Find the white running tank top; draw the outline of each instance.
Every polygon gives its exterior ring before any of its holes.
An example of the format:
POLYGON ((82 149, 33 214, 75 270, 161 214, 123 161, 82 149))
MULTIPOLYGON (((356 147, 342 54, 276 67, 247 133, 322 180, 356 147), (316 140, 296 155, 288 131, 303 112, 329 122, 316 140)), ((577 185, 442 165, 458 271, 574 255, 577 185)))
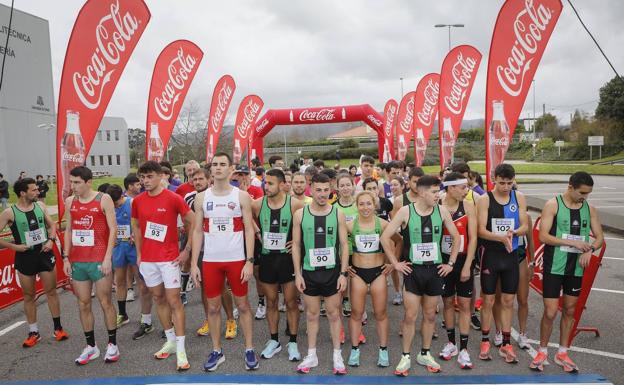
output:
POLYGON ((212 188, 206 189, 203 204, 203 209, 204 219, 203 223, 204 241, 204 248, 203 261, 208 262, 229 262, 245 260, 244 239, 244 228, 239 197, 240 190, 234 187, 228 195, 222 196, 213 195, 212 188))

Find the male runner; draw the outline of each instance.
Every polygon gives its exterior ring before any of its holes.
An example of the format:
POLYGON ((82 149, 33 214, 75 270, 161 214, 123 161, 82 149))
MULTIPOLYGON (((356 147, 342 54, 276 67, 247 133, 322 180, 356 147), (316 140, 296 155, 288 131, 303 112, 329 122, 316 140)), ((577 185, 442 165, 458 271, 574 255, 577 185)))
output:
POLYGON ((108 344, 105 356, 105 362, 117 362, 120 357, 116 339, 116 314, 112 301, 112 252, 115 242, 117 229, 113 202, 109 195, 92 190, 92 171, 86 167, 80 166, 70 170, 70 184, 74 195, 67 198, 65 202, 65 218, 67 223, 64 236, 64 273, 71 278, 73 290, 78 300, 81 324, 88 344, 75 361, 77 365, 84 365, 99 357, 100 352, 95 342, 94 329, 94 318, 91 306, 91 296, 93 284, 95 283, 95 295, 99 301, 105 316, 105 322, 108 332, 108 344))
POLYGON ((481 262, 481 290, 483 298, 483 303, 481 311, 481 323, 482 339, 479 358, 483 360, 491 360, 490 350, 489 333, 492 321, 492 309, 495 299, 497 282, 500 278, 501 296, 501 309, 500 314, 503 340, 502 345, 499 349, 499 355, 504 358, 507 363, 517 363, 517 357, 510 342, 513 313, 513 302, 517 292, 519 279, 518 254, 517 256, 518 237, 525 235, 528 229, 525 198, 522 193, 512 190, 515 176, 515 170, 511 165, 503 163, 497 166, 494 172, 494 189, 487 194, 477 200, 478 226, 478 235, 482 242, 484 250, 481 262))
POLYGON ((538 353, 530 364, 530 368, 541 371, 547 360, 547 347, 552 331, 553 323, 558 311, 560 293, 563 289, 562 314, 561 312, 559 349, 555 356, 555 362, 563 368, 565 372, 577 372, 578 368, 568 355, 570 333, 574 322, 574 313, 581 290, 584 270, 589 265, 592 253, 603 246, 604 236, 597 210, 586 201, 593 188, 594 180, 587 172, 577 172, 571 175, 567 189, 564 193, 548 201, 542 210, 539 236, 540 240, 545 246, 543 256, 543 286, 544 310, 540 330, 540 347, 538 353), (593 239, 590 239, 590 229, 593 239))
POLYGON ((36 290, 35 286, 37 274, 40 277, 54 325, 54 338, 58 341, 66 340, 69 336, 62 328, 60 320, 60 306, 56 288, 57 280, 55 260, 52 250, 56 237, 56 223, 49 217, 45 204, 37 200, 39 193, 36 181, 31 178, 24 178, 14 183, 14 192, 18 198, 18 202, 0 213, 0 229, 4 229, 9 224, 14 242, 9 242, 0 238, 0 248, 9 248, 15 251, 15 265, 23 295, 24 311, 30 332, 22 344, 24 348, 34 347, 41 339, 37 323, 36 290))
POLYGON ((147 161, 140 166, 138 172, 146 191, 133 200, 131 213, 132 219, 132 226, 137 252, 137 260, 140 272, 157 305, 158 317, 165 330, 166 341, 160 350, 154 354, 156 359, 165 359, 175 352, 177 357, 176 370, 181 371, 190 369, 185 349, 185 319, 184 308, 180 298, 180 267, 189 258, 190 246, 188 245, 179 253, 177 225, 178 214, 182 217, 188 233, 192 226, 192 214, 182 198, 173 192, 163 187, 162 180, 164 176, 162 166, 154 161, 147 161))
POLYGON ((300 172, 295 172, 293 175, 291 186, 292 184, 291 192, 292 198, 296 199, 303 202, 304 204, 308 204, 312 202, 312 198, 304 194, 308 186, 307 183, 306 178, 304 174, 300 172))
POLYGON ((308 374, 311 368, 318 366, 318 359, 316 351, 320 312, 320 299, 324 296, 333 348, 333 374, 347 374, 341 353, 340 343, 341 317, 341 294, 347 287, 348 251, 347 232, 345 216, 334 206, 327 202, 331 191, 329 176, 317 173, 312 179, 311 189, 313 202, 296 212, 294 217, 292 253, 296 287, 304 296, 308 343, 308 351, 306 357, 297 367, 298 372, 308 374))
POLYGON ((272 169, 266 172, 265 181, 265 196, 252 202, 254 217, 259 222, 260 231, 258 235, 262 242, 259 270, 259 277, 267 302, 267 318, 271 337, 261 354, 263 358, 271 358, 281 350, 278 335, 279 316, 278 307, 278 289, 281 284, 284 295, 287 312, 287 322, 289 329, 288 355, 290 361, 298 361, 300 357, 297 345, 297 332, 299 317, 299 311, 297 301, 297 292, 294 282, 294 270, 291 253, 292 243, 292 214, 304 206, 303 202, 291 198, 284 190, 284 172, 279 169, 272 169))
POLYGON ((125 177, 123 181, 124 185, 125 193, 124 195, 130 198, 134 198, 140 194, 142 186, 139 179, 135 173, 130 173, 125 177))
POLYGON ((461 238, 448 210, 442 206, 438 206, 441 181, 436 176, 427 175, 418 179, 417 186, 418 197, 414 203, 401 208, 382 234, 381 241, 387 256, 396 270, 404 275, 404 301, 405 311, 402 343, 403 355, 395 371, 396 375, 407 376, 411 365, 410 352, 419 308, 422 307, 423 319, 421 328, 422 348, 417 357, 417 362, 426 367, 429 372, 436 373, 440 371, 440 366, 429 353, 435 323, 437 302, 444 289, 444 277, 452 272, 460 247, 461 238), (441 252, 443 229, 444 226, 451 237, 451 248, 448 263, 444 263, 441 252), (399 228, 403 237, 403 246, 402 257, 400 261, 397 257, 392 236, 399 228))
POLYGON ((375 165, 375 160, 370 156, 363 156, 360 161, 361 165, 361 175, 356 182, 355 187, 355 195, 359 192, 364 190, 362 184, 364 180, 368 178, 372 178, 376 180, 373 173, 375 165))
POLYGON ((211 173, 215 183, 212 187, 198 194, 195 200, 195 228, 193 236, 193 250, 191 268, 192 278, 197 285, 202 282, 205 294, 208 299, 208 319, 213 348, 204 365, 205 371, 214 371, 226 360, 221 347, 220 333, 221 327, 221 297, 226 277, 234 296, 234 300, 239 311, 240 322, 245 340, 245 365, 248 370, 258 369, 259 364, 253 348, 252 319, 248 297, 248 282, 253 274, 253 263, 254 229, 251 199, 248 193, 230 185, 230 176, 234 170, 230 156, 225 153, 216 153, 212 159, 211 173), (202 269, 201 275, 198 266, 199 256, 202 242, 204 246, 202 269))
POLYGON ((386 179, 383 185, 383 189, 379 191, 379 196, 389 199, 392 199, 393 195, 390 186, 390 181, 395 177, 400 175, 401 171, 399 164, 395 161, 391 161, 385 164, 385 169, 386 179))

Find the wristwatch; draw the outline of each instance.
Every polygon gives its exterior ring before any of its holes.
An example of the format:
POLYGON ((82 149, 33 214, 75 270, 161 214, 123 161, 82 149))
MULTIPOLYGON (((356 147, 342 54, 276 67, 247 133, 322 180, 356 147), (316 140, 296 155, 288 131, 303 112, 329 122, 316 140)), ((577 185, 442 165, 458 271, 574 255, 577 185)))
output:
POLYGON ((345 277, 348 277, 349 275, 350 274, 346 271, 342 272, 340 274, 345 277))
POLYGON ((50 237, 47 239, 53 242, 57 242, 56 241, 57 238, 54 237, 50 237))
POLYGON ((594 252, 595 252, 597 248, 592 245, 590 247, 593 253, 594 252))
POLYGON ((255 259, 254 257, 249 257, 251 258, 247 258, 246 261, 247 262, 254 263, 255 259))
POLYGON ((449 259, 449 262, 447 264, 452 267, 455 265, 455 261, 450 261, 449 259))

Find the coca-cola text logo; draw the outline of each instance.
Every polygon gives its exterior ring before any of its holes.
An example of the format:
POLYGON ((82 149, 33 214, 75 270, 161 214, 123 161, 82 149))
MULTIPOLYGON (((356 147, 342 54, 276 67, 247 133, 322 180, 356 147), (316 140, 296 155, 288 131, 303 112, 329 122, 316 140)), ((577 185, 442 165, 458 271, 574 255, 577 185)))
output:
POLYGON ((452 83, 450 94, 444 97, 444 101, 445 105, 450 112, 459 116, 464 105, 464 100, 476 65, 476 61, 473 57, 468 57, 464 60, 462 53, 458 51, 457 60, 452 68, 453 85, 452 83))
POLYGON ((266 117, 263 121, 256 126, 256 132, 259 133, 268 125, 269 121, 266 117))
POLYGON ((414 112, 414 95, 412 94, 409 98, 406 104, 406 113, 402 121, 399 122, 399 125, 405 134, 410 134, 413 120, 414 112))
POLYGON ((519 12, 513 24, 513 28, 515 37, 515 41, 511 48, 510 52, 503 64, 496 67, 497 77, 500 85, 506 93, 514 97, 519 95, 523 88, 526 73, 531 69, 531 65, 537 53, 540 52, 539 45, 543 38, 542 34, 547 28, 552 18, 552 10, 547 9, 542 3, 535 9, 533 0, 525 0, 523 10, 519 12))
POLYGON ((246 140, 251 126, 255 120, 260 110, 260 105, 253 100, 249 100, 249 102, 244 106, 243 111, 243 118, 239 125, 237 125, 236 129, 241 139, 246 140))
POLYGON ((421 110, 417 114, 418 119, 421 124, 428 127, 434 122, 432 120, 435 112, 435 108, 437 104, 439 95, 439 83, 429 79, 425 88, 423 92, 424 94, 424 103, 421 110))
POLYGON ((186 86, 186 82, 195 68, 198 59, 190 55, 185 55, 182 47, 180 47, 177 53, 168 66, 168 79, 163 88, 162 93, 154 98, 154 106, 157 114, 163 121, 168 121, 172 118, 175 108, 174 108, 186 86))
POLYGON ((385 115, 385 124, 384 128, 385 130, 385 134, 388 138, 392 136, 392 129, 397 108, 395 104, 390 104, 392 105, 389 105, 385 115))
POLYGON ((157 159, 162 160, 162 159, 164 156, 164 149, 160 148, 156 149, 151 149, 150 147, 148 157, 149 160, 155 160, 157 159))
POLYGON ((227 82, 223 82, 222 86, 218 92, 216 109, 211 119, 211 125, 213 130, 215 134, 217 134, 222 123, 225 118, 225 113, 228 106, 233 93, 233 89, 227 82))
POLYGON ((67 151, 62 151, 61 155, 61 159, 64 161, 72 162, 78 164, 83 164, 85 160, 85 158, 84 154, 78 153, 73 153, 73 154, 67 151))
POLYGON ((84 74, 77 71, 73 73, 73 86, 78 97, 84 106, 92 110, 98 108, 105 88, 117 66, 122 61, 121 56, 126 50, 126 45, 132 38, 138 28, 139 20, 127 11, 123 17, 119 14, 119 1, 110 5, 110 13, 100 19, 95 31, 97 47, 91 56, 90 62, 84 70, 84 74))
POLYGON ((382 124, 382 122, 373 115, 371 114, 370 113, 367 117, 375 126, 380 127, 382 124))
POLYGON ((500 137, 496 138, 496 137, 491 139, 493 142, 494 146, 508 146, 509 144, 509 139, 507 135, 500 137))
POLYGON ((318 111, 310 111, 306 109, 302 111, 299 115, 299 121, 331 121, 335 119, 334 113, 335 109, 322 109, 318 111))
POLYGON ((16 289, 12 287, 14 280, 17 284, 17 286, 20 286, 19 282, 19 278, 17 274, 15 274, 14 268, 13 264, 6 264, 0 271, 1 276, 0 279, 0 294, 9 294, 16 289))

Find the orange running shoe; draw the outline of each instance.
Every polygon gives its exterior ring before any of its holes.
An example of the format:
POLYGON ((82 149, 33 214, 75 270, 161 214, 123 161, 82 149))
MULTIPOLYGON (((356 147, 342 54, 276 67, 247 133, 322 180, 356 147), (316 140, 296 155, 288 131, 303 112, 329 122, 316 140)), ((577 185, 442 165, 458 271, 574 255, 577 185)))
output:
POLYGON ((41 340, 41 336, 39 332, 30 332, 27 337, 24 341, 22 346, 25 348, 29 348, 34 346, 41 340))
POLYGON ((536 355, 532 361, 529 366, 529 368, 536 371, 540 371, 540 372, 544 370, 544 366, 547 361, 547 356, 544 352, 538 351, 537 355, 536 355))
POLYGON ((579 371, 579 369, 577 365, 571 360, 567 353, 567 352, 563 353, 559 353, 555 354, 555 358, 554 359, 557 364, 563 367, 564 371, 567 373, 575 373, 579 371))
POLYGON ((492 358, 490 354, 490 342, 488 341, 482 341, 480 345, 480 349, 479 358, 482 360, 490 361, 492 358))
POLYGON ((517 357, 515 353, 511 344, 507 344, 509 345, 504 345, 499 348, 499 355, 504 358, 505 358, 505 362, 508 363, 513 364, 518 363, 517 357))
POLYGON ((359 344, 366 344, 366 340, 367 341, 365 336, 364 336, 363 332, 361 332, 358 339, 359 344))
POLYGON ((69 336, 63 329, 59 329, 54 331, 54 336, 55 340, 60 342, 61 341, 66 340, 70 337, 69 336))

